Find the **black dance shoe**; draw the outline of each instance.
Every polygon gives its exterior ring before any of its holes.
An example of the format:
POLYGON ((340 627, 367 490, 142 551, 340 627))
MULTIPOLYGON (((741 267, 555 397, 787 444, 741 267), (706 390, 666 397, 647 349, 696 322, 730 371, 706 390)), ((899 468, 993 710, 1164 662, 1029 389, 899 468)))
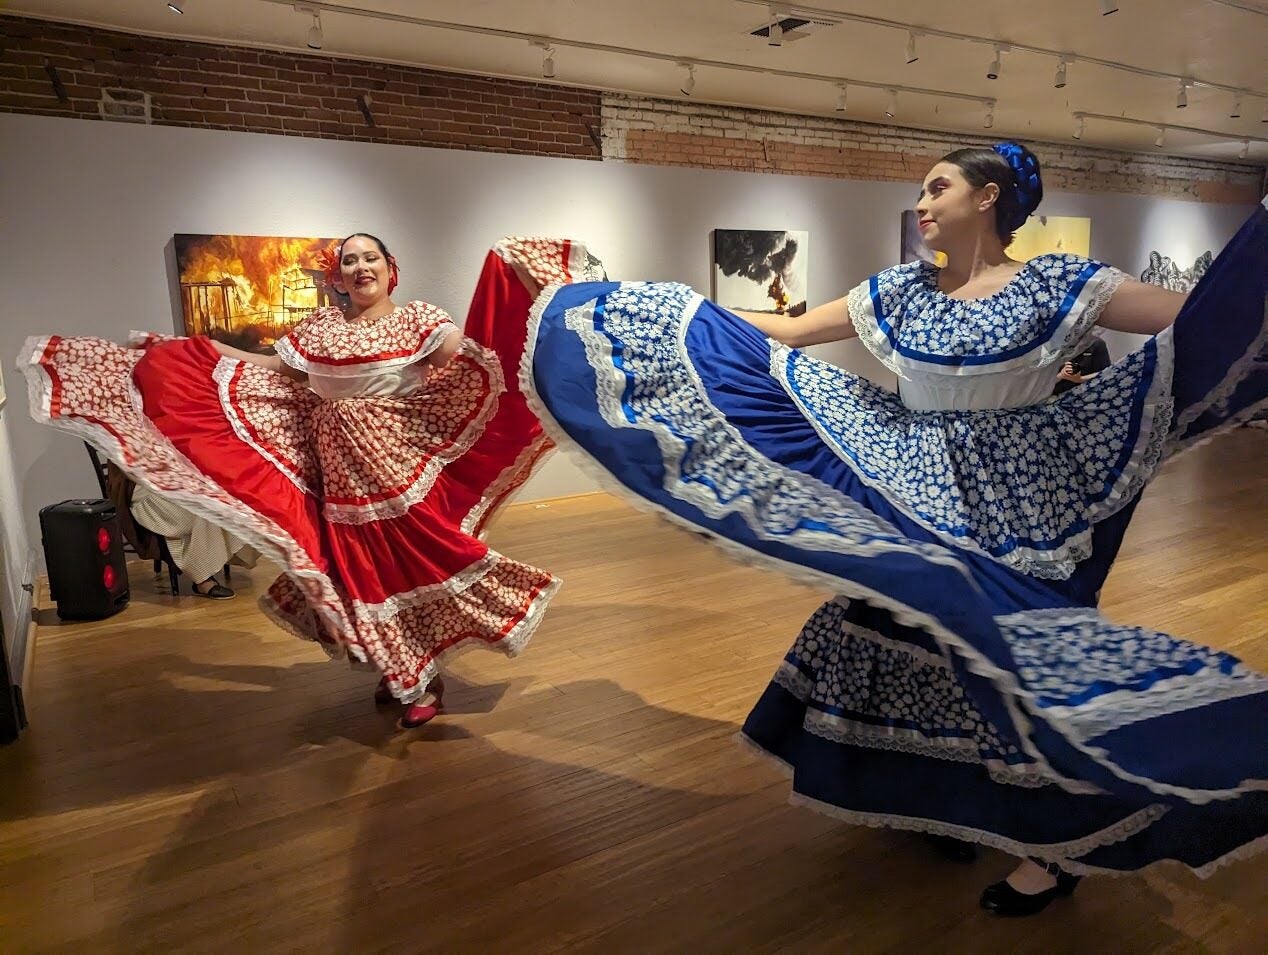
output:
POLYGON ((983 891, 980 901, 981 908, 1000 916, 1027 916, 1039 913, 1056 897, 1072 895, 1081 877, 1067 873, 1054 863, 1046 863, 1040 860, 1031 860, 1056 878, 1056 885, 1039 893, 1031 894, 1022 893, 1011 886, 1006 880, 990 885, 983 891))

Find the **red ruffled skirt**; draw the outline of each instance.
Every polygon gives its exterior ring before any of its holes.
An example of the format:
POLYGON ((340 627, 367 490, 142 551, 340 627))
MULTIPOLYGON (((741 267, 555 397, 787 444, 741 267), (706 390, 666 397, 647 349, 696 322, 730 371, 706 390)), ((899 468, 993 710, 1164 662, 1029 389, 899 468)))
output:
POLYGON ((331 654, 375 667, 403 702, 420 697, 445 655, 477 646, 515 655, 528 643, 559 583, 549 573, 494 552, 480 538, 489 518, 525 482, 552 447, 517 388, 529 308, 539 288, 590 274, 584 250, 568 242, 506 239, 490 253, 474 297, 461 350, 416 394, 405 397, 362 397, 323 401, 304 386, 254 365, 222 357, 207 339, 161 339, 149 335, 129 349, 99 338, 30 338, 20 360, 28 378, 33 416, 96 446, 142 484, 224 527, 285 567, 260 601, 272 620, 300 637, 317 641, 331 654))

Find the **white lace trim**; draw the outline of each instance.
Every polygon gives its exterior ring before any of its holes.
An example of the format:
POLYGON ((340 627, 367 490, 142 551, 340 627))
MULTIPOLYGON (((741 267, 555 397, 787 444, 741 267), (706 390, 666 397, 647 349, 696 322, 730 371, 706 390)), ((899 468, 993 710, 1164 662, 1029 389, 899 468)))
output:
MULTIPOLYGON (((40 360, 51 337, 28 339, 19 356, 19 364, 26 376, 32 417, 37 421, 90 442, 147 489, 228 530, 265 557, 282 566, 304 596, 307 615, 316 615, 308 632, 281 611, 265 593, 258 602, 271 621, 293 635, 318 644, 332 658, 345 654, 363 664, 371 664, 365 648, 358 643, 355 622, 349 617, 330 577, 319 570, 307 552, 279 525, 232 498, 232 504, 181 486, 162 486, 150 472, 130 466, 122 446, 108 429, 74 418, 51 418, 52 383, 40 360), (316 640, 317 618, 336 644, 316 640)), ((494 644, 479 640, 471 648, 495 646, 510 657, 518 654, 530 639, 561 582, 557 577, 541 590, 518 625, 494 644)), ((141 426, 151 434, 151 444, 163 446, 179 464, 181 471, 196 476, 212 489, 228 495, 167 440, 148 418, 140 416, 141 426)), ((419 678, 423 687, 438 670, 434 659, 419 678)), ((449 657, 472 641, 442 650, 436 659, 449 657)), ((463 590, 474 584, 465 580, 463 590)))
MULTIPOLYGON (((1032 857, 1059 863, 1063 869, 1075 874, 1127 875, 1127 871, 1091 866, 1072 861, 1099 848, 1124 841, 1143 831, 1167 813, 1167 806, 1152 804, 1125 817, 1113 825, 1077 839, 1054 843, 1025 843, 985 830, 962 826, 930 818, 850 810, 806 796, 794 790, 789 797, 789 803, 851 824, 944 836, 999 850, 1019 858, 1032 857)), ((746 749, 774 763, 795 778, 795 768, 741 733, 739 739, 746 749)), ((1202 876, 1204 869, 1195 870, 1202 876)))
POLYGON ((1263 836, 1237 848, 1205 865, 1194 869, 1193 870, 1198 877, 1204 879, 1208 878, 1217 871, 1233 863, 1249 859, 1268 849, 1268 836, 1263 836))
MULTIPOLYGON (((950 739, 934 741, 916 731, 908 730, 885 729, 816 714, 812 719, 809 715, 803 727, 806 731, 836 744, 884 750, 922 757, 982 766, 992 781, 1002 785, 1011 785, 1023 788, 1040 788, 1055 783, 1042 774, 997 760, 983 759, 972 740, 957 741, 950 739), (833 725, 834 720, 840 720, 841 725, 833 725)), ((1097 789, 1090 787, 1083 792, 1100 793, 1097 789)))
MULTIPOLYGON (((950 672, 954 669, 951 663, 943 653, 933 653, 906 641, 895 639, 853 622, 849 621, 841 623, 841 628, 849 635, 876 645, 886 650, 898 653, 908 657, 920 665, 950 672)), ((830 602, 847 608, 850 602, 845 598, 837 597, 830 602)))
MULTIPOLYGON (((492 643, 472 637, 440 650, 417 674, 417 683, 408 689, 398 680, 387 680, 387 686, 397 700, 406 704, 414 702, 427 692, 428 685, 459 657, 472 650, 496 649, 508 657, 518 656, 531 640, 542 620, 550 602, 563 583, 556 577, 532 600, 520 622, 498 641, 492 643)), ((274 624, 297 638, 316 643, 333 660, 346 655, 355 668, 383 672, 369 660, 366 647, 356 644, 332 645, 316 639, 315 629, 307 629, 281 610, 267 592, 259 598, 258 605, 274 624)))
MULTIPOLYGON (((196 515, 225 528, 267 558, 284 566, 333 635, 347 634, 352 627, 328 576, 320 571, 305 550, 280 526, 235 500, 233 504, 218 499, 208 493, 197 493, 179 485, 165 486, 150 472, 136 469, 124 453, 122 445, 107 428, 75 418, 61 417, 54 419, 51 414, 52 382, 39 360, 52 337, 28 339, 18 360, 26 375, 32 416, 37 421, 73 435, 92 444, 105 456, 131 475, 135 482, 183 507, 196 515)), ((218 489, 218 485, 198 469, 145 416, 139 415, 140 424, 151 436, 151 444, 162 445, 183 470, 205 482, 209 490, 218 489)), ((134 412, 137 399, 130 396, 134 412)))
MULTIPOLYGON (((1000 667, 967 641, 932 617, 888 595, 850 580, 777 559, 740 543, 708 533, 712 543, 741 562, 773 569, 789 578, 861 600, 889 612, 897 624, 922 629, 963 660, 968 671, 991 681, 998 689, 1023 750, 1054 783, 1077 793, 1086 783, 1060 775, 1032 742, 1033 725, 1028 712, 1041 712, 1032 694, 1023 688, 1015 674, 1000 667)), ((549 436, 559 447, 567 449, 577 465, 603 487, 617 493, 634 506, 694 532, 707 530, 670 510, 644 498, 627 488, 571 438, 536 392, 532 374, 533 362, 542 317, 558 288, 551 285, 540 294, 531 310, 520 370, 520 389, 549 436)), ((1238 797, 1251 789, 1245 785, 1219 790, 1201 790, 1159 782, 1129 771, 1108 759, 1108 753, 1073 740, 1069 744, 1121 779, 1161 795, 1174 796, 1196 804, 1238 797)), ((919 553, 931 562, 953 568, 964 577, 967 588, 976 588, 971 574, 953 557, 891 542, 861 544, 834 539, 826 542, 820 538, 813 543, 822 548, 826 543, 845 552, 877 555, 888 552, 919 553)), ((769 540, 772 536, 741 508, 731 508, 728 512, 739 511, 756 537, 769 540)), ((715 501, 710 509, 700 508, 710 518, 720 517, 724 509, 715 501)), ((1050 725, 1064 736, 1068 729, 1058 721, 1050 725)), ((802 539, 793 543, 806 546, 802 539)))
POLYGON ((849 468, 860 482, 881 494, 890 505, 948 546, 980 555, 1035 577, 1051 579, 1066 579, 1073 573, 1075 564, 1091 555, 1091 530, 1073 536, 1057 549, 1045 550, 1018 546, 1003 556, 992 555, 971 537, 955 535, 938 527, 924 517, 887 483, 864 472, 793 389, 789 378, 787 364, 794 350, 783 344, 771 341, 770 371, 824 444, 849 468))
POLYGON ((419 475, 409 487, 394 496, 375 501, 350 503, 326 500, 323 506, 323 515, 333 523, 350 524, 362 524, 402 516, 427 496, 445 467, 466 454, 480 437, 488 423, 496 413, 501 395, 506 389, 500 363, 492 352, 469 339, 464 339, 460 351, 483 368, 489 376, 489 390, 479 411, 447 449, 432 456, 419 475))
MULTIPOLYGON (((741 563, 771 568, 795 580, 861 600, 888 611, 897 623, 925 630, 941 642, 962 651, 968 668, 1000 685, 1002 696, 1026 754, 1054 781, 1073 792, 1081 792, 1084 782, 1060 775, 1030 740, 1031 725, 1020 704, 1021 689, 1014 674, 1004 671, 934 619, 885 594, 849 580, 769 556, 756 549, 710 533, 710 542, 741 563)), ((532 410, 556 445, 567 450, 577 466, 598 484, 638 508, 694 532, 702 530, 691 521, 631 491, 571 438, 536 392, 533 377, 533 361, 541 318, 559 286, 550 286, 541 293, 531 310, 524 354, 521 359, 520 386, 532 410)), ((890 553, 919 553, 930 561, 953 569, 964 578, 966 588, 975 588, 971 574, 955 558, 938 549, 886 541, 844 542, 837 538, 811 532, 800 532, 790 535, 793 545, 874 556, 890 553)), ((773 536, 763 526, 750 502, 740 501, 727 506, 699 494, 687 495, 674 486, 669 493, 699 508, 714 520, 738 511, 758 538, 773 541, 773 536)), ((789 480, 822 495, 840 495, 835 489, 806 475, 790 472, 789 480)), ((679 332, 680 343, 686 329, 679 332)))
POLYGON ((1165 452, 1168 457, 1188 452, 1214 438, 1243 424, 1268 408, 1268 398, 1250 405, 1235 413, 1229 413, 1228 403, 1242 383, 1255 372, 1268 372, 1268 295, 1265 300, 1265 321, 1259 332, 1243 354, 1230 366, 1223 379, 1200 401, 1186 407, 1176 417, 1165 452), (1184 434, 1192 424, 1205 414, 1212 411, 1224 415, 1225 419, 1222 423, 1199 434, 1185 438, 1184 434))
MULTIPOLYGON (((625 419, 620 394, 626 377, 613 365, 611 347, 604 336, 593 333, 593 306, 587 305, 566 310, 565 323, 579 336, 598 384, 596 402, 605 421, 614 429, 633 428, 651 433, 657 442, 664 465, 664 489, 673 496, 697 508, 713 519, 720 519, 732 513, 741 513, 751 528, 765 530, 760 503, 751 495, 741 495, 724 503, 709 489, 681 479, 683 462, 688 450, 684 442, 658 423, 633 425, 625 419)), ((858 525, 852 530, 895 540, 854 541, 850 546, 840 545, 836 535, 802 529, 782 535, 780 539, 799 546, 853 553, 861 549, 868 552, 917 551, 930 560, 940 560, 964 572, 962 567, 939 546, 906 540, 894 526, 837 489, 814 477, 776 464, 749 447, 738 430, 715 408, 714 426, 726 436, 729 447, 745 448, 744 458, 759 461, 761 469, 778 474, 780 481, 819 501, 828 501, 847 519, 858 525)), ((679 366, 691 391, 701 403, 713 409, 706 388, 692 364, 685 342, 690 317, 705 300, 693 291, 677 320, 676 345, 679 366)), ((533 390, 524 392, 538 418, 545 409, 533 390)), ((525 388, 524 365, 521 366, 521 389, 525 388)), ((531 351, 526 348, 525 359, 531 361, 531 351)))
POLYGON ((1156 472, 1161 463, 1172 420, 1174 401, 1171 395, 1174 370, 1174 346, 1172 333, 1167 329, 1155 338, 1155 365, 1149 388, 1142 404, 1138 438, 1129 458, 1108 496, 1091 506, 1089 518, 1093 523, 1098 523, 1114 515, 1134 499, 1156 472))
MULTIPOLYGON (((1034 769, 1034 764, 1018 765, 982 757, 978 742, 972 738, 932 737, 918 730, 876 725, 808 708, 803 727, 805 731, 835 743, 902 752, 923 757, 981 765, 995 782, 1032 788, 1056 783, 1053 779, 1034 769)), ((846 628, 851 635, 868 640, 912 657, 924 665, 950 670, 950 664, 943 659, 904 642, 883 637, 865 628, 851 625, 846 628)), ((785 659, 771 679, 801 703, 807 703, 814 688, 813 681, 785 659)), ((1081 791, 1088 793, 1102 793, 1101 789, 1086 783, 1081 791)))
MULTIPOLYGON (((420 363, 435 351, 452 335, 462 333, 453 322, 444 321, 429 332, 412 353, 383 359, 368 359, 336 364, 324 362, 316 358, 303 359, 295 352, 305 363, 303 370, 315 376, 329 378, 360 378, 374 375, 389 369, 420 363)), ((281 349, 275 347, 280 356, 281 349)))
MULTIPOLYGON (((415 347, 407 354, 386 358, 352 356, 340 361, 324 361, 318 356, 305 357, 291 332, 274 342, 274 350, 284 363, 302 372, 332 378, 368 376, 388 369, 417 363, 436 350, 453 333, 461 334, 461 330, 443 311, 420 301, 412 301, 381 317, 385 319, 394 316, 421 320, 424 324, 437 323, 425 336, 421 331, 415 347)), ((315 310, 310 316, 323 312, 339 312, 336 307, 315 310)))
POLYGON ((176 341, 190 337, 132 329, 128 334, 124 343, 129 347, 144 350, 154 344, 169 341, 176 341))
POLYGON ((418 587, 412 590, 391 595, 381 602, 373 603, 357 600, 349 600, 358 620, 374 621, 394 617, 403 612, 437 600, 449 598, 465 592, 485 578, 505 557, 489 549, 484 557, 452 575, 444 581, 418 587))
POLYGON ((847 295, 847 308, 851 322, 858 338, 871 354, 889 370, 900 377, 905 378, 909 377, 899 363, 895 353, 885 333, 880 329, 871 298, 870 280, 854 287, 847 295))
MULTIPOLYGON (((1046 549, 1018 545, 1004 555, 992 554, 970 537, 956 535, 940 528, 923 516, 882 478, 874 478, 862 470, 797 393, 791 381, 789 363, 795 350, 780 343, 771 341, 769 370, 823 442, 854 474, 860 482, 881 494, 893 507, 948 546, 977 554, 1036 578, 1065 580, 1073 574, 1077 564, 1092 556, 1092 528, 1070 536, 1058 547, 1046 549)), ((1137 440, 1108 496, 1088 506, 1087 515, 1090 524, 1096 524, 1114 515, 1130 502, 1156 472, 1160 465, 1171 419, 1172 400, 1170 396, 1173 367, 1173 343, 1169 330, 1156 337, 1154 370, 1141 408, 1137 440)), ((858 377, 845 372, 839 373, 852 378, 858 377)))
MULTIPOLYGON (((880 329, 872 297, 870 279, 854 287, 847 295, 847 306, 851 321, 860 340, 875 358, 900 377, 911 378, 913 373, 947 376, 959 376, 989 374, 1020 368, 1041 368, 1065 360, 1084 346, 1091 331, 1109 301, 1128 276, 1116 268, 1102 265, 1086 281, 1066 315, 1046 339, 1036 340, 1025 353, 1014 358, 977 364, 945 365, 906 356, 897 351, 884 331, 880 329)), ((924 278, 912 278, 911 282, 923 282, 924 278)))
POLYGON ((237 371, 245 363, 222 355, 212 371, 212 378, 216 385, 222 411, 237 437, 268 462, 300 491, 306 495, 316 496, 314 490, 290 467, 289 463, 279 458, 268 448, 256 441, 247 423, 243 421, 233 401, 230 388, 237 371))
POLYGON ((287 365, 305 374, 309 373, 309 362, 295 348, 289 336, 283 336, 275 341, 274 350, 278 357, 287 365))
MULTIPOLYGON (((1085 742, 1131 724, 1216 703, 1268 692, 1268 679, 1240 666, 1233 673, 1227 674, 1215 669, 1161 681, 1145 690, 1124 690, 1105 694, 1088 703, 1070 707, 1052 706, 1045 710, 1055 718, 1068 720, 1071 728, 1085 742), (1131 702, 1130 708, 1122 705, 1131 702)), ((1268 791, 1268 781, 1258 787, 1268 791)))
MULTIPOLYGON (((1196 673, 1186 673, 1160 681, 1144 689, 1125 689, 1104 693, 1088 701, 1071 706, 1055 705, 1044 707, 1044 716, 1061 721, 1068 728, 1069 736, 1084 743, 1126 726, 1147 720, 1220 702, 1268 692, 1268 679, 1239 663, 1228 672, 1209 665, 1196 673)), ((1104 622, 1095 611, 1088 609, 1050 609, 997 616, 995 621, 1001 628, 1042 626, 1047 622, 1069 626, 1083 624, 1087 634, 1104 627, 1104 622)), ((1251 788, 1268 789, 1268 781, 1249 784, 1251 788)))
POLYGON ((468 535, 483 536, 486 520, 523 486, 554 449, 553 443, 543 433, 526 445, 517 456, 516 460, 502 471, 487 488, 479 501, 475 504, 462 521, 461 530, 468 535))

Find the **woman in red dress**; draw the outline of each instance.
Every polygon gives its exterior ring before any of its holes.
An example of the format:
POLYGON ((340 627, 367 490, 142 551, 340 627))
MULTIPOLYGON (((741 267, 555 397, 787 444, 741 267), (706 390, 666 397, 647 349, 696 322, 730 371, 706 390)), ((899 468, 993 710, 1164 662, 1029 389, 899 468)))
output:
POLYGON ((142 336, 128 349, 100 339, 49 337, 29 339, 19 362, 28 376, 33 416, 93 443, 149 488, 222 525, 286 568, 259 602, 275 623, 381 675, 376 701, 405 703, 402 727, 418 726, 434 717, 441 705, 440 659, 463 649, 485 646, 515 656, 534 632, 559 582, 548 573, 500 555, 481 540, 484 525, 552 447, 524 403, 516 382, 529 306, 541 286, 593 276, 592 261, 570 243, 506 239, 489 254, 464 335, 444 310, 417 300, 398 307, 390 298, 399 271, 381 240, 355 233, 328 260, 328 280, 350 304, 316 309, 276 344, 276 356, 244 352, 205 338, 142 336))

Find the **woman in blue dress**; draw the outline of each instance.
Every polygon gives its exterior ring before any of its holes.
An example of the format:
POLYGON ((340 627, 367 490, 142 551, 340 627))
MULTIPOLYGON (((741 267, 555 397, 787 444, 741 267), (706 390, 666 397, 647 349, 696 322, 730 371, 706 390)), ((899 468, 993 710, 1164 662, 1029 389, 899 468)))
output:
POLYGON ((1254 417, 1268 402, 1265 272, 1268 210, 1260 206, 1189 297, 1139 283, 1110 266, 1065 253, 1012 262, 1004 250, 1043 196, 1038 162, 1026 148, 1011 143, 950 153, 925 177, 916 209, 925 243, 948 257, 945 269, 918 261, 885 270, 838 300, 796 317, 727 312, 680 284, 601 282, 547 288, 535 304, 520 384, 551 435, 619 489, 738 555, 839 593, 810 618, 742 728, 745 739, 789 769, 795 801, 854 823, 923 832, 950 851, 960 842, 997 847, 1024 860, 1008 879, 985 889, 982 906, 1001 915, 1035 913, 1090 873, 1123 873, 1169 858, 1203 873, 1268 846, 1268 680, 1225 653, 1103 618, 1094 607, 1142 489, 1166 457, 1254 417), (1063 364, 1087 347, 1096 326, 1150 336, 1139 349, 1078 387, 1051 398, 1063 364), (856 337, 899 378, 897 395, 800 352, 800 347, 856 337))

